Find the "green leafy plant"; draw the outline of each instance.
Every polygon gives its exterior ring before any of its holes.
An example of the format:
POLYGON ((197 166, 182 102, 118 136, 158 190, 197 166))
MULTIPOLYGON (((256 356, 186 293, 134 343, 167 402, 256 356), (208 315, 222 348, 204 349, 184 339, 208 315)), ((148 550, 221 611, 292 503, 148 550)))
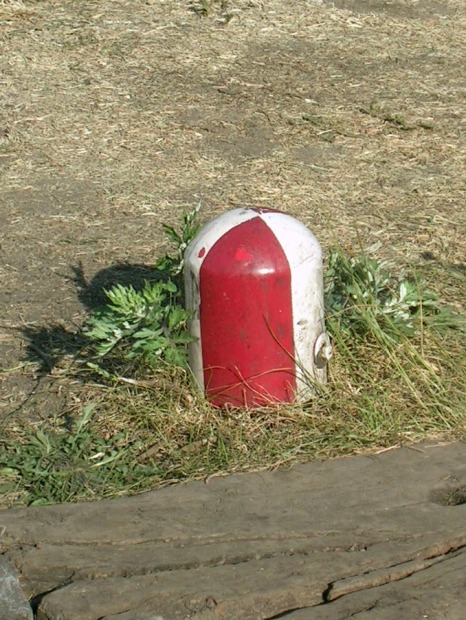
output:
POLYGON ((175 250, 164 268, 173 268, 165 278, 138 291, 131 287, 116 286, 108 292, 109 303, 91 318, 86 326, 96 363, 87 364, 112 383, 112 389, 100 383, 80 384, 80 398, 97 402, 83 408, 75 400, 76 418, 57 426, 55 420, 45 420, 38 431, 35 424, 11 420, 0 429, 0 488, 4 505, 67 502, 127 495, 178 481, 204 478, 212 474, 275 467, 281 464, 355 453, 438 436, 464 438, 466 432, 464 403, 465 363, 464 332, 447 330, 439 336, 431 331, 432 324, 452 325, 452 316, 422 282, 403 273, 390 275, 387 265, 366 256, 350 257, 339 248, 331 250, 325 281, 325 298, 334 349, 328 384, 310 404, 281 404, 271 410, 218 410, 193 391, 188 375, 173 368, 185 362, 187 312, 182 308, 180 292, 174 281, 178 277, 187 242, 196 225, 186 215, 180 232, 166 226, 175 250), (140 369, 144 376, 127 377, 128 371, 140 369), (97 405, 100 415, 93 415, 97 405))
POLYGON ((172 227, 166 224, 162 225, 167 238, 174 251, 174 254, 166 254, 157 261, 156 266, 158 270, 167 274, 172 278, 176 278, 181 274, 184 264, 184 257, 186 249, 197 233, 200 226, 197 220, 201 205, 199 204, 190 211, 183 213, 181 225, 179 231, 172 227))
POLYGON ((356 257, 349 257, 340 248, 332 248, 329 254, 328 267, 325 280, 325 304, 330 320, 330 326, 354 336, 364 336, 371 332, 382 333, 395 341, 402 335, 409 337, 414 336, 418 327, 427 322, 453 324, 454 320, 451 310, 442 306, 436 294, 425 287, 422 281, 409 278, 403 270, 397 277, 388 274, 383 263, 363 255, 356 257))
POLYGON ((91 342, 97 359, 109 356, 118 357, 123 361, 136 360, 154 367, 164 362, 177 366, 184 366, 186 362, 185 345, 192 340, 185 329, 190 314, 179 305, 179 292, 173 281, 151 283, 146 282, 142 291, 137 291, 131 286, 116 285, 106 293, 110 303, 96 311, 89 319, 83 332, 91 342))
POLYGON ((40 429, 27 433, 25 442, 21 442, 0 438, 1 453, 0 460, 0 471, 3 479, 2 492, 10 492, 16 489, 21 489, 27 494, 26 503, 30 505, 38 505, 69 501, 73 499, 91 497, 96 493, 103 494, 122 485, 129 485, 136 487, 158 470, 154 465, 134 462, 134 456, 138 451, 138 440, 129 441, 127 432, 117 432, 107 441, 90 427, 95 406, 92 402, 84 408, 81 416, 68 427, 44 431, 40 429))
MULTIPOLYGON (((174 253, 165 255, 157 261, 156 268, 160 274, 160 280, 152 283, 146 281, 142 290, 138 291, 132 286, 116 285, 106 292, 109 303, 96 311, 88 320, 82 332, 90 342, 95 358, 111 358, 115 361, 122 363, 133 361, 153 367, 157 367, 164 363, 175 366, 184 367, 186 363, 186 345, 193 340, 187 331, 187 322, 192 314, 184 309, 181 288, 181 275, 184 263, 184 255, 187 247, 198 231, 199 225, 196 220, 200 209, 200 203, 195 208, 183 214, 180 230, 168 225, 162 225, 169 242, 174 249, 174 253)), ((88 366, 104 375, 104 370, 91 361, 88 366)))

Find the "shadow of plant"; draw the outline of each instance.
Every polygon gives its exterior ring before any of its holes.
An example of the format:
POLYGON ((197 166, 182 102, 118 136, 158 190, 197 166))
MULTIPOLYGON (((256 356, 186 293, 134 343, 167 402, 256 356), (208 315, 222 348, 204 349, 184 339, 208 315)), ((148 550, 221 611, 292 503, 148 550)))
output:
POLYGON ((85 344, 85 338, 78 332, 72 331, 62 325, 50 325, 37 328, 29 327, 22 328, 21 332, 27 343, 26 356, 27 361, 39 364, 39 373, 43 373, 47 374, 53 371, 61 362, 64 357, 69 355, 76 357, 79 353, 85 344))
MULTIPOLYGON (((201 206, 199 202, 192 210, 183 213, 181 224, 178 229, 166 224, 161 225, 173 252, 160 257, 155 265, 117 263, 100 271, 90 280, 86 276, 82 263, 72 268, 73 274, 71 280, 77 288, 77 297, 90 314, 94 329, 87 330, 87 336, 91 332, 94 340, 101 341, 111 337, 110 349, 104 355, 113 350, 118 342, 128 335, 141 341, 132 343, 134 353, 138 351, 150 356, 150 349, 156 357, 162 350, 169 358, 176 353, 178 343, 187 344, 183 332, 188 318, 182 306, 182 272, 185 250, 199 230, 197 218, 201 206), (175 304, 170 296, 175 293, 179 296, 175 304), (148 312, 141 317, 141 309, 148 312)), ((28 343, 28 359, 40 363, 43 371, 51 372, 67 353, 84 360, 87 340, 82 330, 71 331, 64 327, 55 325, 51 327, 41 326, 38 330, 28 327, 22 331, 28 343)), ((128 355, 127 360, 135 355, 128 355)))
POLYGON ((131 285, 137 291, 141 291, 146 281, 153 283, 162 280, 166 279, 165 274, 154 267, 142 264, 121 263, 117 263, 107 268, 100 270, 90 281, 86 278, 82 264, 80 263, 72 269, 74 276, 72 279, 78 291, 78 297, 82 304, 91 311, 104 305, 108 302, 105 292, 118 284, 125 286, 131 285))
MULTIPOLYGON (((108 300, 105 292, 118 284, 125 286, 131 285, 136 291, 142 291, 145 282, 153 283, 167 278, 165 273, 150 266, 142 264, 117 263, 97 272, 92 279, 87 279, 82 263, 71 267, 73 274, 71 280, 76 287, 77 297, 83 306, 91 313, 100 307, 104 306, 108 300)), ((48 374, 59 366, 64 358, 70 356, 74 359, 79 359, 88 343, 79 328, 75 330, 60 324, 37 327, 27 326, 21 329, 22 335, 26 341, 27 347, 25 356, 27 361, 39 364, 39 373, 48 374)))

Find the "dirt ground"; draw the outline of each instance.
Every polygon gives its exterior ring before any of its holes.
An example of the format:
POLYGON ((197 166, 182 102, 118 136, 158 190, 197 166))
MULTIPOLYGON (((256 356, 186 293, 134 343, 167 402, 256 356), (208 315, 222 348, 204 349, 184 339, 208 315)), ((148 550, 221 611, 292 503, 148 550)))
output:
POLYGON ((116 281, 138 281, 162 253, 161 223, 177 223, 183 210, 201 202, 203 219, 241 205, 258 205, 279 208, 303 220, 317 235, 325 248, 336 239, 348 247, 358 247, 401 265, 419 266, 445 299, 460 309, 465 303, 466 80, 466 6, 463 0, 306 0, 242 0, 191 2, 183 0, 4 0, 0 2, 0 360, 0 417, 20 411, 47 414, 67 407, 74 397, 73 386, 51 382, 48 375, 59 374, 62 356, 79 344, 76 334, 89 310, 102 299, 102 288, 116 281), (26 361, 41 362, 40 374, 26 361))

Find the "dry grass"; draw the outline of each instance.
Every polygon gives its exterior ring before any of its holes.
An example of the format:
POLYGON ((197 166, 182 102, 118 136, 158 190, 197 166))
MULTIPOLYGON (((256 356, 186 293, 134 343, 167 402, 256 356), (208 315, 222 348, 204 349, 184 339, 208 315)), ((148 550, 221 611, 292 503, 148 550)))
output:
POLYGON ((74 221, 66 213, 66 226, 47 217, 39 223, 40 229, 53 226, 58 237, 72 234, 80 256, 94 268, 96 251, 100 262, 124 259, 147 261, 154 253, 154 239, 146 232, 158 230, 161 219, 171 219, 183 205, 201 198, 210 214, 242 203, 270 204, 300 217, 317 232, 325 245, 329 223, 337 235, 353 243, 358 230, 365 245, 380 239, 388 256, 419 262, 419 249, 430 251, 441 263, 461 262, 465 154, 462 131, 460 67, 464 66, 464 13, 459 2, 446 2, 445 14, 418 20, 332 8, 331 3, 295 7, 278 0, 266 4, 236 0, 235 18, 223 27, 214 16, 200 19, 182 2, 129 3, 125 2, 23 2, 31 13, 22 20, 5 24, 1 57, 7 154, 12 156, 3 175, 3 191, 42 187, 44 182, 70 182, 94 185, 101 199, 74 221), (411 131, 385 119, 390 115, 403 117, 411 131), (82 247, 96 229, 100 233, 93 248, 82 247), (374 100, 383 112, 370 113, 374 100))
MULTIPOLYGON (((197 393, 185 373, 166 370, 154 373, 142 368, 140 378, 122 376, 113 387, 89 381, 80 389, 74 385, 75 400, 65 413, 37 423, 11 418, 3 427, 4 447, 10 456, 0 464, 4 478, 2 505, 6 507, 15 503, 81 501, 136 493, 159 486, 230 473, 273 469, 319 458, 334 458, 349 454, 374 453, 423 440, 442 442, 466 438, 466 408, 464 396, 466 362, 464 333, 448 329, 442 336, 424 332, 416 342, 405 339, 382 346, 373 336, 358 342, 341 333, 334 335, 335 357, 330 368, 329 382, 307 405, 286 405, 248 410, 213 408, 197 393), (79 419, 92 406, 92 417, 81 429, 79 419)), ((81 376, 68 367, 55 381, 70 390, 70 379, 81 376)))
MULTIPOLYGON (((466 14, 463 0, 408 2, 288 2, 284 0, 230 0, 227 7, 215 1, 208 16, 201 17, 183 0, 1 1, 0 8, 0 223, 2 231, 0 273, 5 324, 27 328, 30 340, 45 330, 51 338, 78 329, 88 309, 86 295, 77 296, 75 275, 78 266, 85 286, 110 266, 127 261, 132 265, 151 265, 161 253, 161 222, 178 221, 181 210, 202 200, 204 218, 240 205, 259 204, 281 209, 308 223, 326 248, 334 241, 418 270, 460 313, 465 311, 465 182, 466 157, 463 68, 466 64, 466 14)), ((426 410, 439 417, 442 434, 459 426, 461 385, 458 370, 464 345, 458 342, 423 345, 424 356, 438 373, 434 381, 427 366, 416 379, 416 397, 406 387, 397 391, 389 375, 381 385, 379 414, 364 418, 365 402, 373 393, 371 373, 384 378, 386 360, 370 347, 360 352, 349 369, 337 357, 328 394, 310 409, 246 414, 240 425, 233 412, 225 417, 199 403, 186 405, 146 391, 115 390, 103 398, 90 387, 66 381, 62 390, 44 388, 40 408, 27 391, 37 388, 34 377, 17 372, 2 373, 3 411, 46 416, 51 401, 64 395, 62 410, 76 412, 89 398, 99 401, 99 425, 106 418, 121 426, 135 408, 151 418, 180 419, 173 446, 182 447, 211 436, 197 436, 199 419, 214 429, 216 462, 221 462, 222 437, 249 436, 230 459, 230 469, 266 466, 267 460, 252 438, 260 432, 271 456, 283 444, 289 457, 332 456, 339 452, 325 438, 347 429, 340 453, 420 438, 426 410), (359 429, 368 419, 383 420, 382 412, 400 410, 372 444, 359 429), (432 393, 440 392, 443 410, 434 409, 432 393), (310 433, 305 440, 294 436, 290 429, 310 433), (141 405, 157 402, 164 414, 141 405), (365 370, 368 354, 377 371, 365 370)), ((8 327, 0 340, 7 366, 16 367, 25 354, 18 337, 8 327)), ((281 455, 267 463, 288 460, 281 455)))

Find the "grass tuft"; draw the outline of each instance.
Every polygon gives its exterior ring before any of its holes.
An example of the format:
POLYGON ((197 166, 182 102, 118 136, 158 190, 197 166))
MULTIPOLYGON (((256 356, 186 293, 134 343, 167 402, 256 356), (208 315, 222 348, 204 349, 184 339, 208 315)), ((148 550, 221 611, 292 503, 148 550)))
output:
POLYGON ((122 379, 114 385, 94 384, 86 387, 87 406, 76 406, 76 417, 47 422, 34 432, 29 425, 8 429, 8 439, 1 439, 0 467, 3 479, 2 491, 9 503, 37 504, 98 499, 131 494, 178 482, 235 472, 267 470, 309 460, 378 451, 428 438, 442 440, 466 437, 466 414, 464 400, 465 370, 465 349, 454 333, 441 337, 423 334, 423 343, 402 338, 382 349, 376 340, 368 339, 356 342, 341 331, 334 338, 335 355, 330 368, 329 383, 318 396, 304 406, 288 405, 250 410, 218 409, 211 406, 194 389, 186 372, 170 369, 144 374, 144 378, 122 379))

